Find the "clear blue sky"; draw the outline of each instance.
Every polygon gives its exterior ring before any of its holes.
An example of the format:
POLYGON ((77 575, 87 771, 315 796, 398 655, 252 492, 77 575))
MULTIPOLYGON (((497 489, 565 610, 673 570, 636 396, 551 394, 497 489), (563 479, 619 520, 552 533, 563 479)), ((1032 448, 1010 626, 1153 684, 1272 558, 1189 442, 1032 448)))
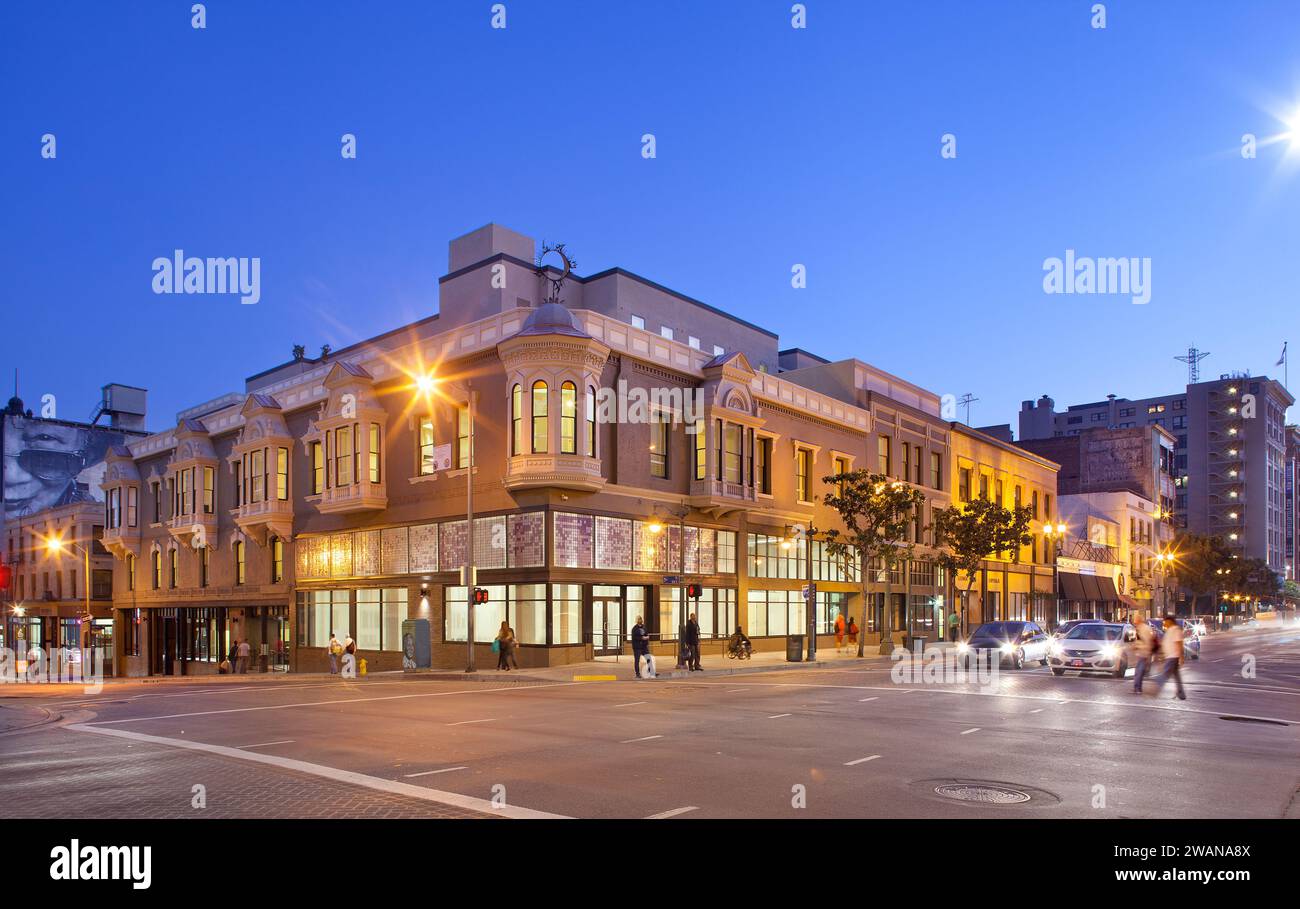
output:
POLYGON ((1284 338, 1300 343, 1300 176, 1283 143, 1261 147, 1255 161, 1238 154, 1242 133, 1280 133, 1279 109, 1300 106, 1300 3, 1112 0, 1105 31, 1089 27, 1091 0, 916 2, 808 0, 808 30, 791 29, 788 0, 634 2, 507 0, 508 29, 490 29, 490 0, 387 3, 209 1, 206 31, 190 28, 189 2, 6 2, 0 6, 0 293, 6 325, 4 396, 16 365, 28 405, 54 392, 63 417, 84 418, 108 380, 149 387, 152 429, 166 428, 178 409, 238 389, 246 376, 287 359, 293 343, 340 346, 434 312, 449 239, 491 221, 571 246, 585 275, 617 264, 779 332, 783 342, 832 358, 856 356, 941 393, 975 393, 974 424, 1014 421, 1020 400, 1048 392, 1061 404, 1168 392, 1186 378, 1173 356, 1193 343, 1213 352, 1203 370, 1272 372, 1284 338), (178 247, 196 255, 261 257, 262 302, 242 307, 234 297, 154 296, 150 262, 178 247), (1073 247, 1080 255, 1151 257, 1153 297, 1145 307, 1118 296, 1046 296, 1043 261, 1073 247), (340 158, 339 136, 357 134, 358 160, 340 158), (791 264, 807 264, 808 289, 790 288, 791 264), (956 134, 958 158, 939 157, 942 134, 956 134), (652 132, 659 158, 642 160, 639 137, 652 132), (57 159, 40 158, 42 134, 57 135, 57 159))

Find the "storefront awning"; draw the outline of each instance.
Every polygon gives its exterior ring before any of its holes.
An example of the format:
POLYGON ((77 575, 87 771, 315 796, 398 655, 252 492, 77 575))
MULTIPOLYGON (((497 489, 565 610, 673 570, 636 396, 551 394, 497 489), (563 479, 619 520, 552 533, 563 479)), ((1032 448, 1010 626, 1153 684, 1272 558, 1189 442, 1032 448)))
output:
POLYGON ((1099 600, 1110 602, 1115 602, 1119 601, 1120 597, 1112 578, 1104 576, 1096 576, 1095 580, 1099 586, 1100 590, 1099 600))
POLYGON ((1082 602, 1090 599, 1083 587, 1080 575, 1072 572, 1061 572, 1059 576, 1061 595, 1065 600, 1082 602))
POLYGON ((1090 601, 1103 601, 1106 599, 1098 582, 1098 578, 1093 575, 1080 575, 1086 599, 1090 601))

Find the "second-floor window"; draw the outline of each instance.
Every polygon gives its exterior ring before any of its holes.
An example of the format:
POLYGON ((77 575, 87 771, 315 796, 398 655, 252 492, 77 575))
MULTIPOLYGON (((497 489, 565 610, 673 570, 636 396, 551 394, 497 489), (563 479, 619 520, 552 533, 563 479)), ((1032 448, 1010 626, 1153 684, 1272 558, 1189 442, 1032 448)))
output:
POLYGON ((245 544, 241 541, 236 541, 233 548, 234 578, 236 586, 245 584, 245 544))
POLYGON ((263 449, 257 449, 250 453, 249 459, 250 463, 249 472, 250 491, 249 502, 254 503, 259 503, 263 501, 265 490, 265 453, 263 449))
POLYGON ((433 421, 430 416, 419 420, 418 436, 419 474, 425 476, 435 474, 435 441, 433 421))
POLYGON ((532 453, 548 453, 548 389, 545 381, 537 380, 532 387, 532 453))
POLYGON ((930 457, 931 465, 931 486, 935 489, 942 489, 942 455, 938 452, 932 452, 930 457))
MULTIPOLYGON (((381 480, 380 433, 379 424, 373 422, 369 425, 368 442, 368 476, 370 484, 378 484, 381 480)), ((280 498, 287 498, 286 494, 280 498)))
POLYGON ((743 482, 743 429, 740 425, 728 422, 725 426, 723 470, 723 478, 725 482, 739 484, 743 482))
POLYGON ((310 443, 311 469, 312 473, 311 490, 312 495, 323 493, 325 487, 326 475, 324 452, 321 442, 314 441, 310 443))
POLYGON ((511 396, 511 422, 512 454, 517 455, 526 453, 526 446, 523 431, 523 395, 520 384, 515 384, 512 389, 511 396))
POLYGON ((353 430, 351 426, 342 426, 335 429, 335 486, 348 486, 353 483, 354 448, 353 443, 353 430))
POLYGON ((177 548, 171 548, 168 553, 169 563, 168 586, 173 589, 177 587, 178 583, 178 567, 179 557, 177 548))
POLYGON ((892 475, 891 440, 889 436, 881 434, 878 438, 878 472, 885 475, 892 475))
POLYGON ((572 382, 566 381, 561 385, 560 442, 560 453, 572 454, 576 452, 576 387, 572 382))
POLYGON ((277 499, 281 501, 288 501, 289 451, 287 447, 277 447, 276 490, 277 499))
POLYGON ((271 565, 271 579, 272 583, 278 583, 283 580, 284 574, 283 570, 284 568, 283 560, 284 556, 283 545, 283 541, 273 536, 270 547, 271 565))
POLYGON ((661 413, 656 413, 655 418, 650 424, 650 445, 649 450, 650 472, 652 477, 667 479, 668 475, 668 448, 669 430, 667 420, 668 415, 661 413))
POLYGON ((972 500, 971 491, 971 468, 960 468, 959 473, 959 498, 961 502, 968 503, 972 500))
POLYGON ((457 465, 461 470, 470 467, 471 455, 470 451, 471 441, 470 415, 468 406, 458 408, 457 465))
POLYGON ((694 468, 693 475, 695 480, 704 480, 707 474, 707 444, 704 420, 697 420, 694 425, 693 449, 694 459, 694 468))
POLYGON ((809 449, 800 448, 796 450, 796 487, 798 500, 802 502, 811 502, 811 485, 812 453, 809 449))
POLYGON ((771 471, 772 438, 768 437, 758 437, 756 445, 756 457, 757 461, 756 474, 756 480, 758 492, 767 495, 772 494, 771 471))
POLYGON ((596 395, 594 387, 588 386, 585 398, 585 416, 586 428, 585 453, 587 457, 595 457, 596 413, 595 406, 596 395))
POLYGON ((162 498, 161 483, 157 482, 152 482, 153 509, 153 523, 162 523, 162 498))
POLYGON ((152 554, 151 558, 152 564, 152 588, 156 590, 161 588, 162 568, 162 553, 156 550, 152 554))
POLYGON ((202 492, 203 510, 204 514, 215 514, 215 497, 216 493, 215 484, 215 468, 206 466, 203 469, 203 488, 202 492))
POLYGON ((901 456, 902 460, 901 467, 901 476, 903 480, 911 480, 911 445, 905 441, 901 443, 901 456))

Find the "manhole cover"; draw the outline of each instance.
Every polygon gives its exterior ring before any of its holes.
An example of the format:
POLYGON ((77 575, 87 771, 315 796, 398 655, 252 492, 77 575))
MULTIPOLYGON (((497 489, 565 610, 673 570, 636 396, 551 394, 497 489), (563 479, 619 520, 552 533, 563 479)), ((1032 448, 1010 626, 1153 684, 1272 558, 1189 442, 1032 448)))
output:
POLYGON ((992 804, 1017 804, 1030 801, 1031 797, 1028 793, 1007 787, 970 784, 949 784, 935 787, 934 792, 942 797, 965 801, 992 804))

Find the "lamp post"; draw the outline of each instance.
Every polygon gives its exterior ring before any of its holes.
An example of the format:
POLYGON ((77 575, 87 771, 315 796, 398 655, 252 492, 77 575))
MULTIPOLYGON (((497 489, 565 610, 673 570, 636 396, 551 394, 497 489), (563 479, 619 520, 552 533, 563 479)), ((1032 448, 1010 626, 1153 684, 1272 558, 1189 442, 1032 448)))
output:
MULTIPOLYGON (((64 541, 61 537, 53 536, 46 539, 47 552, 51 555, 61 555, 65 548, 82 554, 84 558, 84 574, 83 581, 85 608, 82 623, 89 622, 92 616, 90 600, 91 596, 90 583, 90 555, 88 549, 70 541, 64 541)), ((90 650, 86 645, 86 638, 90 632, 88 627, 80 636, 81 650, 90 650)))
POLYGON ((1052 588, 1054 604, 1054 622, 1059 625, 1060 621, 1059 564, 1059 557, 1063 540, 1068 529, 1064 522, 1053 525, 1049 519, 1044 525, 1042 529, 1045 536, 1045 542, 1051 554, 1052 570, 1052 588))
MULTIPOLYGON (((686 666, 685 653, 685 641, 689 599, 686 595, 687 589, 685 581, 685 566, 686 548, 685 544, 684 521, 689 512, 689 507, 684 505, 673 509, 667 509, 667 513, 676 518, 679 532, 679 560, 678 569, 680 573, 678 586, 682 592, 679 616, 676 669, 681 669, 686 666)), ((657 520, 653 520, 647 527, 656 537, 664 531, 664 525, 657 520)))
POLYGON ((475 628, 474 601, 473 591, 476 585, 474 558, 474 522, 473 489, 475 425, 474 407, 475 395, 471 382, 467 381, 468 436, 467 441, 468 453, 466 473, 467 521, 467 545, 465 575, 467 615, 467 673, 476 673, 474 644, 475 628))

